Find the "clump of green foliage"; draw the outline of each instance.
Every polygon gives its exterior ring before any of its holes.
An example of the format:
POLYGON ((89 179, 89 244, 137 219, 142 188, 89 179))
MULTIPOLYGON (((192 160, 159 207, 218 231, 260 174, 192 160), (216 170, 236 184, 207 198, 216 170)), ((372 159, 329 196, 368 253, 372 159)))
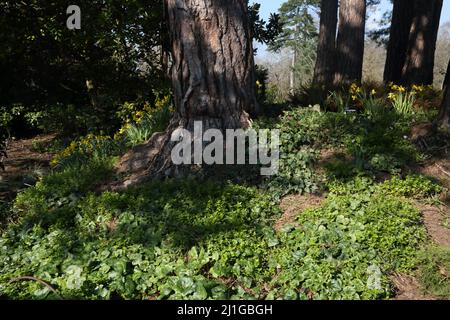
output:
POLYGON ((409 175, 403 179, 398 176, 393 177, 392 179, 381 185, 381 190, 388 194, 395 196, 402 196, 410 198, 425 198, 437 195, 443 192, 443 187, 437 184, 428 178, 420 175, 409 175))
POLYGON ((74 140, 65 148, 59 151, 51 161, 51 165, 58 168, 76 165, 86 164, 93 159, 100 161, 123 154, 127 149, 147 141, 154 133, 164 131, 168 124, 172 116, 172 112, 173 108, 170 102, 170 96, 168 95, 161 98, 157 98, 153 107, 148 102, 143 106, 137 106, 134 104, 125 104, 120 116, 125 123, 120 130, 114 134, 114 137, 101 135, 90 134, 74 140))
POLYGON ((281 196, 290 193, 312 193, 320 189, 321 177, 315 173, 314 166, 318 161, 320 150, 333 145, 339 144, 340 136, 348 131, 353 119, 341 113, 322 113, 309 108, 307 109, 294 109, 285 113, 276 127, 280 132, 280 140, 281 144, 280 157, 280 173, 269 182, 269 187, 272 192, 281 196))
POLYGON ((55 167, 61 168, 73 166, 78 166, 89 163, 93 160, 102 161, 110 157, 120 155, 123 151, 125 147, 123 141, 115 140, 107 136, 88 135, 82 138, 72 141, 69 146, 57 153, 50 163, 55 167))
POLYGON ((340 150, 343 155, 348 155, 337 161, 324 164, 327 178, 351 178, 358 175, 375 175, 381 173, 397 174, 404 168, 422 160, 423 156, 407 137, 409 133, 410 123, 420 121, 425 115, 401 115, 391 110, 380 111, 374 106, 373 110, 362 113, 328 112, 320 112, 314 108, 296 109, 285 112, 276 126, 281 132, 281 144, 280 173, 268 183, 272 192, 281 195, 292 193, 314 192, 321 188, 324 179, 316 170, 320 157, 321 152, 330 149, 340 150))
POLYGON ((312 296, 316 299, 373 299, 389 297, 393 292, 387 275, 392 272, 410 270, 414 267, 416 259, 416 248, 425 240, 425 230, 421 223, 420 213, 411 204, 391 196, 387 197, 376 189, 371 180, 358 178, 350 183, 341 185, 332 191, 325 203, 320 208, 306 210, 297 217, 298 228, 286 226, 280 235, 281 245, 274 252, 271 267, 278 271, 273 283, 278 285, 276 292, 287 298, 298 298, 305 299, 312 296))

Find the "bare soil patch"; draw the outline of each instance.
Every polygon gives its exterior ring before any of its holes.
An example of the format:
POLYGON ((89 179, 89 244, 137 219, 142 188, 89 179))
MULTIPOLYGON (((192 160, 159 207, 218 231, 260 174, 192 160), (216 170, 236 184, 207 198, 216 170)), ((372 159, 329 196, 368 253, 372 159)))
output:
POLYGON ((287 224, 291 224, 296 225, 295 220, 298 215, 303 211, 307 209, 320 207, 324 201, 325 197, 317 195, 292 195, 284 198, 281 202, 280 206, 283 212, 282 216, 275 224, 275 230, 280 230, 283 226, 287 224))
POLYGON ((391 279, 394 284, 396 288, 397 294, 394 300, 438 300, 437 298, 430 295, 425 294, 422 290, 419 281, 415 278, 411 276, 405 275, 397 274, 393 276, 392 275, 391 279))
POLYGON ((28 181, 27 177, 38 172, 45 172, 49 167, 49 163, 53 156, 51 153, 41 153, 35 150, 33 146, 37 144, 46 144, 51 142, 55 137, 55 135, 39 135, 29 139, 13 140, 9 142, 7 150, 7 157, 4 162, 5 167, 5 171, 0 171, 0 201, 11 201, 20 189, 24 188, 33 181, 28 181))

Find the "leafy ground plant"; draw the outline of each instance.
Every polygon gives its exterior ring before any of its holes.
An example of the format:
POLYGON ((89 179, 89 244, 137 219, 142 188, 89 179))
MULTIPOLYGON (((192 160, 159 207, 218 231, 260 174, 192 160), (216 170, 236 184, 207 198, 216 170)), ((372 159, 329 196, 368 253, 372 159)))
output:
POLYGON ((13 211, 17 219, 2 231, 0 238, 0 296, 9 298, 46 299, 55 298, 110 299, 385 299, 395 295, 389 275, 396 272, 412 272, 420 262, 417 253, 427 238, 420 213, 408 198, 428 198, 440 192, 441 188, 423 176, 395 176, 381 184, 368 177, 382 171, 401 170, 408 161, 415 161, 417 152, 404 135, 411 118, 392 112, 374 117, 366 114, 324 113, 310 109, 296 109, 285 113, 278 122, 267 122, 267 126, 273 126, 281 130, 282 152, 280 174, 266 182, 263 189, 257 183, 244 186, 221 179, 186 179, 149 183, 117 192, 98 192, 98 185, 112 176, 118 139, 100 139, 99 143, 77 144, 72 152, 83 156, 55 167, 50 174, 40 179, 36 185, 20 193, 14 203, 3 210, 13 211), (292 221, 279 228, 274 227, 280 218, 279 200, 284 194, 309 192, 328 191, 327 198, 320 207, 295 213, 292 221), (317 172, 321 151, 328 148, 340 148, 346 155, 341 166, 352 163, 352 170, 343 177, 338 174, 323 176, 317 172), (45 282, 21 280, 23 276, 30 276, 45 282))
POLYGON ((62 177, 53 176, 20 195, 14 206, 24 213, 19 223, 7 229, 0 239, 0 294, 7 297, 44 299, 56 297, 53 291, 37 282, 21 281, 10 283, 11 279, 31 275, 46 282, 64 298, 106 299, 116 297, 130 299, 154 297, 160 299, 276 299, 343 299, 362 298, 371 299, 388 297, 393 293, 387 276, 391 271, 408 270, 413 266, 415 253, 424 236, 419 213, 408 203, 392 197, 381 196, 370 181, 356 181, 332 194, 323 207, 298 214, 299 229, 288 225, 278 232, 273 229, 274 221, 280 217, 278 206, 272 197, 254 188, 214 182, 176 181, 149 184, 119 192, 107 192, 100 195, 86 191, 75 194, 69 192, 81 187, 88 191, 90 184, 69 186, 59 192, 56 200, 50 191, 62 177), (355 185, 359 184, 361 192, 354 195, 355 185))

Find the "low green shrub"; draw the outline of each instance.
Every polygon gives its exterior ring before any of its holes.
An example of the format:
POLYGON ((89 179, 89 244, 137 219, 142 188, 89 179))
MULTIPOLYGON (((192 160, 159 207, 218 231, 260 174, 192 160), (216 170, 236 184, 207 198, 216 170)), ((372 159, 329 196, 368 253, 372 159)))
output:
POLYGON ((319 158, 321 150, 333 146, 339 145, 343 135, 350 131, 354 120, 354 116, 341 113, 322 113, 312 109, 294 109, 285 113, 275 128, 280 129, 280 140, 281 144, 280 155, 280 169, 279 174, 272 179, 268 184, 270 191, 276 195, 282 196, 291 193, 313 193, 319 189, 323 179, 315 170, 315 165, 319 158))
POLYGON ((434 196, 443 192, 443 188, 439 185, 428 178, 421 175, 409 175, 404 178, 397 176, 394 177, 380 186, 380 189, 387 194, 395 196, 402 196, 412 198, 424 198, 434 196))

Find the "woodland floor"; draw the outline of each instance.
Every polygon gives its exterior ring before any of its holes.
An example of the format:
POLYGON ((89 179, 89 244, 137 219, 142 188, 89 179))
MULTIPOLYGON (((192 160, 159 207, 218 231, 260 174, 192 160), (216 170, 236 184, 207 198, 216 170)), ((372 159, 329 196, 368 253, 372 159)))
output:
MULTIPOLYGON (((416 206, 421 211, 423 218, 429 237, 433 243, 443 247, 450 247, 450 194, 446 194, 439 200, 443 203, 439 205, 427 204, 417 201, 416 206)), ((275 229, 281 229, 282 226, 288 223, 295 224, 295 219, 298 213, 307 209, 319 207, 325 199, 325 195, 293 195, 283 199, 281 203, 281 208, 284 213, 275 225, 275 229)), ((398 293, 394 300, 437 300, 437 298, 430 295, 424 294, 419 281, 413 276, 401 274, 396 274, 392 276, 392 281, 396 287, 398 293)), ((417 168, 417 172, 439 181, 445 187, 450 188, 450 155, 447 155, 440 159, 431 159, 426 164, 421 167, 417 168)), ((333 151, 328 152, 333 154, 333 151)))
POLYGON ((9 141, 7 152, 8 156, 4 161, 5 167, 5 171, 0 173, 0 201, 5 202, 12 201, 20 190, 34 184, 36 177, 44 174, 49 168, 49 163, 53 156, 53 154, 36 150, 38 146, 48 145, 56 137, 53 135, 39 135, 32 138, 9 141))
MULTIPOLYGON (((48 171, 53 154, 40 150, 35 146, 43 146, 48 145, 55 139, 55 135, 39 135, 32 138, 11 141, 8 147, 8 157, 5 161, 5 171, 0 173, 0 202, 11 202, 19 191, 35 183, 37 177, 48 171)), ((431 241, 441 246, 450 247, 450 194, 445 194, 441 200, 441 205, 436 205, 418 202, 415 206, 422 212, 423 220, 428 232, 431 241)), ((325 199, 325 195, 293 195, 282 199, 281 208, 284 213, 274 226, 277 230, 287 223, 293 223, 297 214, 305 209, 319 207, 325 199)), ((396 300, 437 300, 432 296, 424 294, 419 281, 411 275, 396 274, 391 277, 397 289, 396 300)), ((440 181, 442 185, 450 189, 450 154, 439 159, 429 160, 427 164, 416 170, 420 173, 440 181)))

